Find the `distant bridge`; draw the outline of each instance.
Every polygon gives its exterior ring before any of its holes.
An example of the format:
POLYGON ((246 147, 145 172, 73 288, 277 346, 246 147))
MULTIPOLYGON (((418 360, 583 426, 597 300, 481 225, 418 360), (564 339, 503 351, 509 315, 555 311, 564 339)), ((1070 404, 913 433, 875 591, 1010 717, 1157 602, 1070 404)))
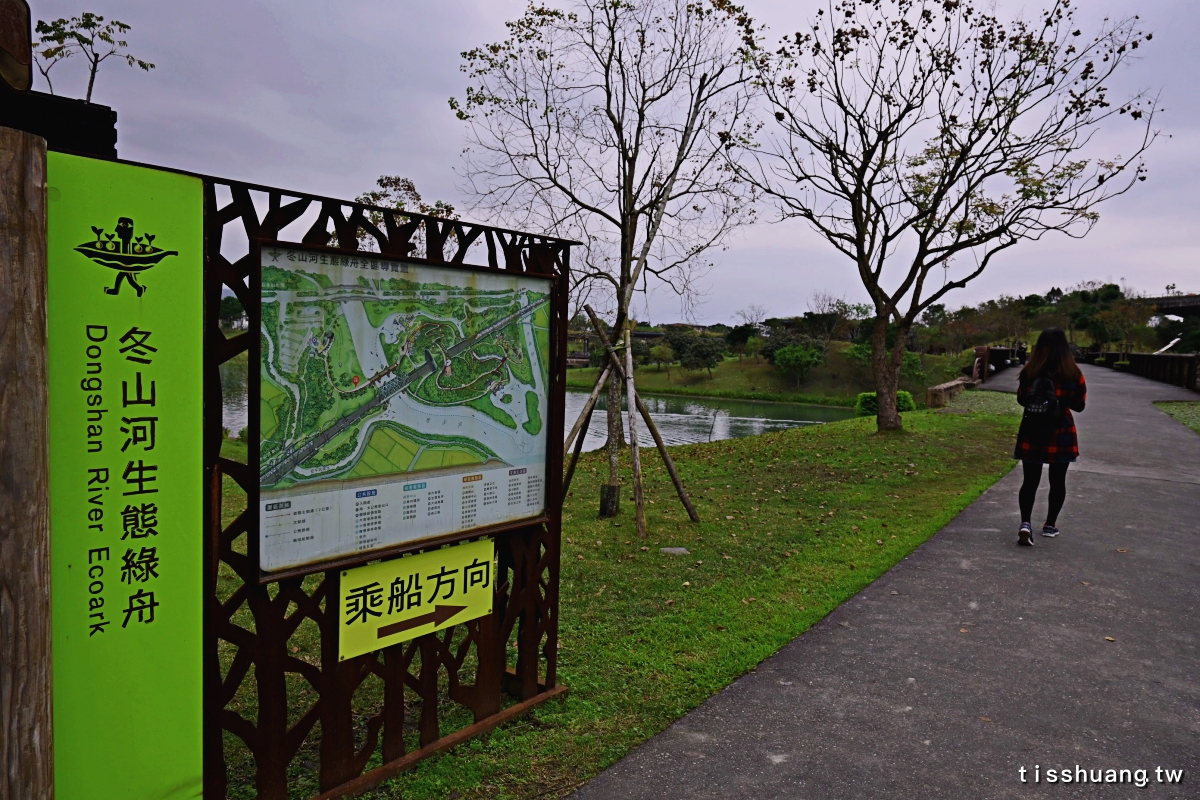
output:
POLYGON ((1189 294, 1158 297, 1141 298, 1141 302, 1154 305, 1159 313, 1182 317, 1200 316, 1200 294, 1189 294))

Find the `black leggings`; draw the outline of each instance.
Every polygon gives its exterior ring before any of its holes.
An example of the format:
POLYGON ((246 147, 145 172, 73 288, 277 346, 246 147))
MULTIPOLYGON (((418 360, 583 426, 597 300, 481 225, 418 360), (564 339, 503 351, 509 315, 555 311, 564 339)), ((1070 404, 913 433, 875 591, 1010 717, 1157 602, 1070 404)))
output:
MULTIPOLYGON (((1040 483, 1042 471, 1042 462, 1029 460, 1023 461, 1024 481, 1019 493, 1019 503, 1022 522, 1030 522, 1036 493, 1040 483)), ((1049 468, 1049 504, 1046 523, 1053 526, 1064 503, 1066 494, 1065 477, 1069 463, 1050 463, 1049 468)))

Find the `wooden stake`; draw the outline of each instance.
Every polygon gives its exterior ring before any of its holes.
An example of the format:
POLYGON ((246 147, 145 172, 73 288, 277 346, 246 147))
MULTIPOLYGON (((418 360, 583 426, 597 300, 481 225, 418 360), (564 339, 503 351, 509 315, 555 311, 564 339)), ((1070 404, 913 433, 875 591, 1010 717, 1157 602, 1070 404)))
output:
POLYGON ((668 452, 665 444, 657 427, 640 397, 636 396, 637 408, 652 436, 676 489, 678 495, 692 522, 697 523, 701 521, 698 513, 692 503, 683 485, 673 461, 668 452))
POLYGON ((584 422, 585 418, 590 419, 594 407, 611 371, 611 366, 606 366, 602 372, 586 403, 584 408, 567 438, 564 444, 564 451, 569 450, 576 435, 580 434, 586 436, 587 426, 584 422))
POLYGON ((575 447, 571 458, 569 464, 562 490, 562 496, 565 497, 570 487, 577 464, 578 459, 581 453, 586 437, 586 435, 594 409, 594 405, 588 411, 587 415, 583 423, 582 431, 576 441, 575 447))
MULTIPOLYGON (((658 450, 671 477, 678 495, 693 522, 700 523, 700 518, 689 498, 660 434, 647 409, 639 396, 635 395, 637 408, 656 443, 658 450)), ((585 305, 584 308, 592 323, 601 343, 605 348, 613 367, 621 377, 624 377, 624 369, 614 349, 608 341, 602 324, 589 305, 585 305)))
POLYGON ((637 396, 635 389, 631 337, 631 331, 626 327, 625 336, 625 373, 632 469, 634 484, 635 516, 638 536, 643 539, 647 536, 644 509, 644 496, 641 466, 638 443, 638 433, 635 415, 637 396))
POLYGON ((48 471, 46 142, 34 135, 0 126, 0 376, 0 540, 0 798, 47 800, 54 797, 51 673, 51 632, 48 471))

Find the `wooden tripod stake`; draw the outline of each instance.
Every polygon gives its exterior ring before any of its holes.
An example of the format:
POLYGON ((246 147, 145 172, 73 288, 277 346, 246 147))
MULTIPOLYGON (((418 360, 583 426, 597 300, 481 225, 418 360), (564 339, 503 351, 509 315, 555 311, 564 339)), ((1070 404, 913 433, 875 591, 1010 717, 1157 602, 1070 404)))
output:
MULTIPOLYGON (((687 511, 692 522, 700 523, 700 518, 688 496, 659 431, 643 402, 634 389, 630 402, 636 405, 637 410, 654 440, 682 503, 687 511)), ((601 322, 589 305, 584 307, 601 343, 608 355, 611 369, 615 370, 618 377, 626 378, 626 370, 615 350, 609 342, 601 322)), ((565 480, 563 492, 564 496, 574 473, 575 464, 581 448, 577 445, 565 480)), ((585 408, 585 414, 581 414, 581 421, 576 424, 577 429, 582 424, 582 429, 586 433, 586 423, 582 421, 584 416, 590 416, 591 408, 585 408)), ((598 395, 607 375, 602 375, 593 394, 598 395)))
POLYGON ((646 539, 646 529, 644 509, 644 496, 638 442, 638 433, 635 415, 636 399, 632 356, 631 333, 627 326, 624 337, 626 390, 628 410, 628 422, 630 438, 632 470, 633 474, 635 499, 635 515, 638 538, 646 539))

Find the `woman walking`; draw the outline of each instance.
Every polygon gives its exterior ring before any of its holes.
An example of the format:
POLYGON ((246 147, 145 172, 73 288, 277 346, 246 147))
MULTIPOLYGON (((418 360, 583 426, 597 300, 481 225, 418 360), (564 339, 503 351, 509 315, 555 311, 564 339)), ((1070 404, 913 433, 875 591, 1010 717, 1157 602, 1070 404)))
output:
POLYGON ((1049 509, 1041 533, 1045 538, 1059 535, 1056 523, 1066 495, 1065 478, 1068 466, 1078 458, 1078 442, 1072 411, 1083 412, 1086 400, 1086 385, 1081 371, 1075 362, 1065 334, 1058 328, 1048 328, 1041 333, 1029 358, 1019 374, 1018 403, 1025 408, 1013 457, 1023 462, 1024 479, 1019 495, 1021 518, 1018 545, 1033 546, 1031 519, 1034 501, 1041 478, 1043 464, 1049 464, 1049 509))

